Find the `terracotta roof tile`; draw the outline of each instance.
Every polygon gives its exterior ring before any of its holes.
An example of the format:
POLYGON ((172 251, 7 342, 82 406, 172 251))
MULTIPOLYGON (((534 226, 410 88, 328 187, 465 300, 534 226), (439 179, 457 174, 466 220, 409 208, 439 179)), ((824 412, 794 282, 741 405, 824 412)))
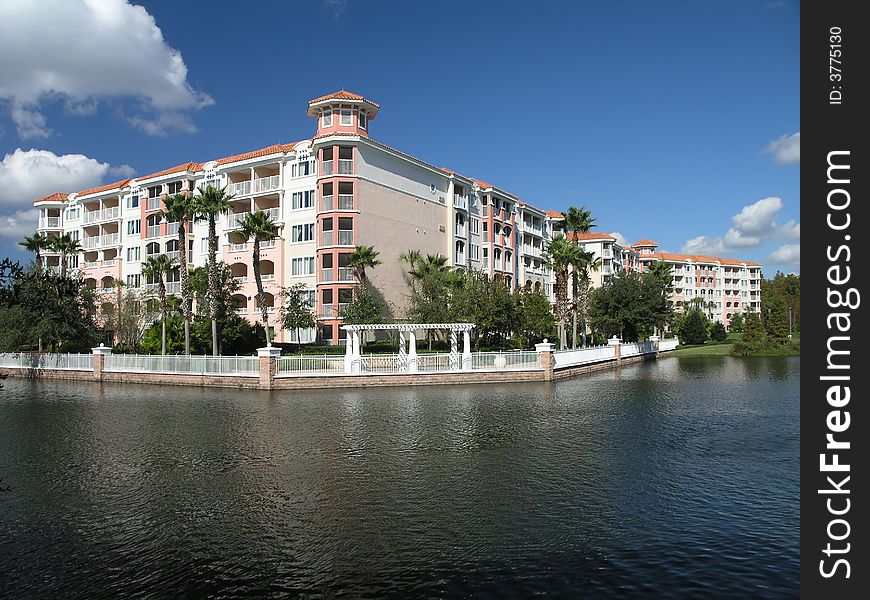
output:
POLYGON ((566 216, 562 213, 557 211, 549 210, 547 212, 546 210, 547 217, 562 219, 566 216))
POLYGON ((567 234, 568 239, 571 240, 577 239, 582 241, 601 240, 607 240, 616 241, 616 238, 604 232, 597 231, 593 232, 577 232, 569 231, 567 234))
POLYGON ((762 266, 760 263, 730 258, 715 257, 664 252, 657 252, 655 253, 642 255, 638 256, 640 260, 656 260, 679 261, 685 261, 690 260, 697 263, 719 263, 725 265, 738 265, 745 264, 749 266, 762 266))
POLYGON ((34 204, 40 202, 55 202, 59 201, 62 202, 68 200, 68 194, 59 192, 56 192, 51 194, 35 200, 33 202, 34 204))
POLYGON ((130 178, 96 187, 80 191, 76 194, 79 196, 83 196, 97 193, 121 188, 125 186, 130 180, 130 178))
POLYGON ((643 239, 633 244, 632 243, 632 247, 637 246, 659 246, 659 244, 650 240, 646 239, 643 239))
POLYGON ((295 145, 295 143, 289 144, 276 144, 256 150, 248 152, 221 158, 216 161, 218 165, 222 165, 235 162, 291 151, 295 145))
POLYGON ((139 181, 155 178, 179 172, 196 172, 202 170, 202 163, 188 162, 177 166, 136 178, 139 181))
POLYGON ((379 104, 367 99, 362 96, 342 89, 342 90, 313 99, 309 101, 309 105, 320 102, 333 99, 342 100, 354 100, 367 102, 378 108, 380 108, 379 104))

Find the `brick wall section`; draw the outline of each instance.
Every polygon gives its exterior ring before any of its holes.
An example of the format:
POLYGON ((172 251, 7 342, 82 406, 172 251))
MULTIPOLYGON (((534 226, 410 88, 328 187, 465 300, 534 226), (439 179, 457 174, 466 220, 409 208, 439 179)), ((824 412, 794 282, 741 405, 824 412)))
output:
POLYGON ((106 357, 102 354, 95 354, 93 357, 93 379, 99 381, 102 379, 103 370, 105 365, 105 361, 106 357))
POLYGON ((540 364, 544 371, 543 379, 546 381, 552 381, 554 378, 555 359, 553 351, 544 351, 540 353, 540 364))
POLYGON ((259 356, 259 371, 258 388, 266 390, 271 389, 277 372, 277 359, 269 356, 259 356))

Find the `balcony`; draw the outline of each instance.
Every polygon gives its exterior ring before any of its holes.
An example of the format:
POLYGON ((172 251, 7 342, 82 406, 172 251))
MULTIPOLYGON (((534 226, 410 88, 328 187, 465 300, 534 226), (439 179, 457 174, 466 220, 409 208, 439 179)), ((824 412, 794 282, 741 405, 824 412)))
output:
POLYGON ((234 196, 239 196, 250 195, 251 191, 251 186, 252 182, 249 180, 236 183, 229 183, 229 193, 234 196))
POLYGON ((523 253, 529 256, 537 257, 541 257, 542 252, 540 247, 533 246, 529 245, 523 245, 523 253))
MULTIPOLYGON (((87 224, 116 219, 120 217, 120 207, 112 207, 110 208, 105 208, 101 210, 91 211, 85 211, 83 214, 83 223, 87 224)), ((159 198, 158 201, 158 209, 159 207, 159 198)))
POLYGON ((172 222, 167 224, 167 234, 165 235, 172 236, 177 236, 179 231, 180 223, 178 222, 172 222))
POLYGON ((62 228, 61 217, 47 217, 39 219, 38 226, 39 229, 58 229, 62 228))
POLYGON ((161 200, 158 196, 154 198, 148 198, 146 201, 146 210, 148 211, 159 210, 161 207, 161 200))
POLYGON ((264 281, 274 281, 275 279, 275 275, 276 274, 273 273, 269 274, 261 274, 261 280, 264 281))
POLYGON ((170 260, 177 261, 179 260, 179 251, 169 251, 165 253, 166 255, 170 260))
POLYGON ((466 197, 462 196, 458 194, 454 194, 453 199, 453 206, 457 208, 463 209, 467 209, 467 202, 466 197))
POLYGON ((244 284, 248 281, 246 276, 235 276, 232 279, 235 283, 240 284, 244 284))
POLYGON ((235 252, 239 252, 248 250, 248 245, 245 241, 245 243, 229 243, 230 251, 235 252))
POLYGON ((347 159, 339 159, 339 175, 353 175, 353 160, 347 159))
POLYGON ((95 248, 112 245, 118 245, 120 238, 118 233, 113 233, 100 236, 85 237, 81 241, 81 246, 85 249, 95 248))
POLYGON ((465 226, 462 224, 456 223, 455 226, 455 235, 461 237, 465 237, 465 226))
POLYGON ((100 261, 100 266, 103 267, 112 267, 116 265, 116 260, 118 259, 113 258, 112 259, 108 259, 100 261))
POLYGON ((176 293, 180 293, 181 289, 181 281, 176 281, 172 282, 166 282, 166 292, 171 294, 176 293))
POLYGON ((534 234, 538 236, 543 236, 543 227, 540 225, 535 225, 530 222, 523 222, 523 231, 525 232, 534 234))
POLYGON ((464 253, 456 253, 455 260, 455 265, 459 266, 464 265, 466 264, 465 257, 464 253))
POLYGON ((160 232, 160 225, 152 225, 146 227, 146 238, 153 238, 160 237, 161 233, 160 232))
POLYGON ((85 269, 96 268, 100 265, 100 261, 83 261, 82 266, 85 269))
POLYGON ((260 246, 261 250, 270 249, 271 249, 275 247, 277 242, 277 238, 272 238, 274 239, 261 241, 260 246))
POLYGON ((277 190, 280 188, 280 175, 271 176, 255 179, 253 183, 253 193, 265 193, 277 190))

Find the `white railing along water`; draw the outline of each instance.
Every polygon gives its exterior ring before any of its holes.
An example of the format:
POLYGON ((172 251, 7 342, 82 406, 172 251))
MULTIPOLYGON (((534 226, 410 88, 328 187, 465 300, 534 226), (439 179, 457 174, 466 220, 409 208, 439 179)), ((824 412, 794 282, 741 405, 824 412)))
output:
POLYGON ((131 372, 154 373, 207 375, 231 375, 251 377, 257 377, 259 373, 259 358, 254 356, 198 356, 176 355, 136 355, 112 354, 107 356, 104 370, 111 372, 131 372))

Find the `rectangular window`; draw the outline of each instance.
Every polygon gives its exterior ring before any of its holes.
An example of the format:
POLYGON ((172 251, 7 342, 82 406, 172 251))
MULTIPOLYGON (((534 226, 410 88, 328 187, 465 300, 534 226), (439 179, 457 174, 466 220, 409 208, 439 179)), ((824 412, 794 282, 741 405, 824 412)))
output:
POLYGON ((140 287, 141 278, 140 274, 131 274, 126 276, 126 285, 130 288, 136 288, 140 287))
POLYGON ((208 252, 208 238, 201 238, 201 248, 200 252, 205 256, 208 252))
POLYGON ((126 258, 128 262, 133 262, 140 261, 140 254, 141 248, 137 246, 138 247, 132 247, 127 249, 126 258))
POLYGON ((302 242, 313 241, 314 239, 315 223, 308 223, 310 224, 292 225, 292 235, 291 242, 302 242))
POLYGON ((126 207, 129 209, 134 209, 139 207, 139 195, 131 195, 126 200, 126 207))
POLYGON ((314 174, 314 160, 306 160, 291 165, 291 177, 295 178, 314 174))
POLYGON ((348 126, 352 125, 352 111, 349 109, 342 109, 340 113, 340 125, 344 126, 348 126))
POLYGON ((137 219, 133 220, 127 221, 127 229, 126 231, 128 235, 140 235, 141 220, 137 219))
POLYGON ((331 127, 333 124, 333 114, 332 110, 325 110, 322 115, 322 127, 331 127))
POLYGON ((367 128, 367 116, 364 112, 360 111, 359 111, 358 116, 358 120, 359 126, 362 130, 367 128))
POLYGON ((315 190, 307 190, 299 192, 294 192, 292 195, 291 208, 295 210, 313 208, 315 204, 315 190))
POLYGON ((471 233, 478 234, 480 229, 480 220, 473 217, 470 221, 470 229, 471 233))
POLYGON ((182 184, 181 180, 176 182, 172 182, 168 184, 168 194, 172 195, 173 194, 179 194, 182 188, 182 184))
POLYGON ((81 213, 81 209, 78 207, 74 208, 68 210, 66 216, 67 220, 79 220, 81 213))
POLYGON ((156 198, 160 196, 162 186, 157 185, 159 186, 154 186, 147 188, 148 196, 148 198, 156 198))
POLYGON ((292 276, 299 276, 314 275, 315 259, 312 255, 311 257, 307 257, 293 258, 291 262, 291 272, 292 276))

